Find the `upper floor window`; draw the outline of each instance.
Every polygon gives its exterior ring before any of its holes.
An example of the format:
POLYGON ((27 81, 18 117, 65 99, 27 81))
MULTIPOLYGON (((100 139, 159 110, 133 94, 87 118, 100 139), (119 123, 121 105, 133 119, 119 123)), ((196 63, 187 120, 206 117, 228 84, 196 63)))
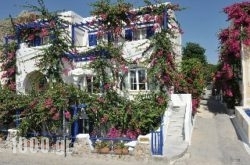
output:
POLYGON ((148 26, 148 27, 141 28, 134 30, 130 29, 126 29, 125 32, 125 40, 130 41, 135 40, 133 41, 147 38, 149 38, 154 35, 154 30, 152 26, 148 26))

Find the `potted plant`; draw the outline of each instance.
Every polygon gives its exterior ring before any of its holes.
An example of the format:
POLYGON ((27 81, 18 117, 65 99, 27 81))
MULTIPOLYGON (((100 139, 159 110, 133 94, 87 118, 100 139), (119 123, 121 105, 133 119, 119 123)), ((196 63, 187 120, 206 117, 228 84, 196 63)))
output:
POLYGON ((110 149, 110 142, 109 141, 105 141, 97 140, 95 144, 95 148, 98 153, 106 154, 109 153, 110 149))
POLYGON ((125 145, 125 142, 121 141, 120 142, 116 142, 113 147, 115 147, 113 149, 115 154, 124 155, 128 154, 129 153, 128 146, 125 145))

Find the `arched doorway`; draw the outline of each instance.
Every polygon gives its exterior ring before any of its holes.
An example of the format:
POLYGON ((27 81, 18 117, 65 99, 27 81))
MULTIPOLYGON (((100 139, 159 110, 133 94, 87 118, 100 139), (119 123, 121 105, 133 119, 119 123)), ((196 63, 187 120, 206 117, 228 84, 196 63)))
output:
POLYGON ((43 91, 47 89, 48 85, 47 79, 46 79, 45 75, 38 71, 34 71, 28 74, 27 75, 24 82, 25 93, 29 93, 35 90, 36 91, 43 91))

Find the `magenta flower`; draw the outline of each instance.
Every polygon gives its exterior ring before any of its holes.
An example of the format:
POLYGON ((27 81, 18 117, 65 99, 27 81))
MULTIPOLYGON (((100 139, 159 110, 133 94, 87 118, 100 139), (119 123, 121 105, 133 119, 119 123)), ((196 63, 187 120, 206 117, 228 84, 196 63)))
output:
POLYGON ((64 115, 65 113, 65 118, 67 119, 71 119, 71 115, 69 111, 65 111, 64 115))
POLYGON ((44 102, 44 107, 46 108, 50 108, 53 104, 53 100, 51 98, 47 98, 44 102))
POLYGON ((59 112, 58 111, 57 113, 55 113, 52 117, 53 120, 59 120, 60 116, 59 112))

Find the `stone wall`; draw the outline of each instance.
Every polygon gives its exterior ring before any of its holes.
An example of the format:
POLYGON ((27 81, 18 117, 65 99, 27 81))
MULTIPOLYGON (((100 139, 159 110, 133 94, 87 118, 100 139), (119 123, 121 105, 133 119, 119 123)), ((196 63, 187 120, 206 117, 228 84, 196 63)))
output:
POLYGON ((108 152, 110 153, 104 154, 98 153, 93 147, 90 140, 88 135, 86 135, 82 137, 77 137, 76 141, 75 141, 72 153, 72 156, 85 157, 93 158, 104 159, 108 161, 115 160, 130 161, 147 162, 145 163, 152 161, 153 159, 151 154, 150 143, 150 142, 144 143, 146 142, 137 142, 136 146, 132 150, 130 147, 129 152, 129 154, 123 155, 116 154, 112 151, 108 152))

